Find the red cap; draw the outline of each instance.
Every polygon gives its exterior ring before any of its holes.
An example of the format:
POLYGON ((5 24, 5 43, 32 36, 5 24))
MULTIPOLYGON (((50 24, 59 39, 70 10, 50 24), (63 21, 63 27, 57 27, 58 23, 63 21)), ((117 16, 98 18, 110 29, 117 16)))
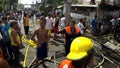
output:
POLYGON ((45 17, 41 16, 40 15, 40 19, 43 19, 45 17))

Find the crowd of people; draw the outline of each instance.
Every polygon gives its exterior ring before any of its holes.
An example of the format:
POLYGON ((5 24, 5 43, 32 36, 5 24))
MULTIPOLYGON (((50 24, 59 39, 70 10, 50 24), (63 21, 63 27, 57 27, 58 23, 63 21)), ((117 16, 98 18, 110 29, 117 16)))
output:
POLYGON ((20 24, 20 20, 19 15, 18 13, 6 13, 2 15, 0 21, 0 36, 1 34, 0 45, 1 51, 0 52, 1 58, 2 58, 7 61, 10 65, 20 65, 19 60, 19 48, 21 44, 22 43, 20 39, 21 37, 20 33, 21 34, 20 28, 18 24, 20 24))
MULTIPOLYGON (((53 41, 54 40, 58 39, 57 34, 61 34, 62 37, 65 38, 64 43, 65 53, 66 59, 65 59, 62 61, 61 62, 59 68, 92 68, 93 64, 93 54, 94 52, 93 47, 93 43, 89 38, 85 37, 85 33, 87 28, 86 24, 87 22, 87 18, 85 17, 79 19, 79 23, 78 21, 77 23, 75 19, 71 19, 68 26, 67 24, 66 26, 66 19, 64 15, 59 16, 61 15, 58 13, 48 13, 48 15, 47 16, 43 15, 42 14, 39 18, 40 20, 37 28, 34 28, 34 32, 33 32, 31 37, 30 39, 37 43, 36 54, 36 68, 38 68, 39 67, 38 62, 40 60, 42 60, 42 64, 44 68, 48 67, 47 66, 44 62, 44 58, 48 57, 49 47, 48 43, 49 43, 51 36, 52 31, 54 33, 53 37, 53 41), (36 35, 36 39, 35 37, 36 35)), ((8 14, 4 14, 1 16, 0 25, 0 57, 4 59, 4 61, 3 63, 7 63, 5 61, 7 61, 9 64, 7 64, 8 65, 6 68, 8 67, 9 68, 9 65, 10 64, 17 65, 20 65, 19 60, 20 59, 19 52, 20 54, 19 49, 21 45, 22 47, 22 43, 21 39, 22 35, 30 36, 29 35, 29 28, 30 23, 29 21, 30 19, 27 13, 24 13, 24 17, 22 18, 21 14, 17 13, 10 13, 8 14), (21 31, 21 27, 24 27, 24 33, 22 32, 21 31), (21 19, 23 19, 23 22, 21 22, 21 19), (23 23, 23 26, 20 25, 23 23)), ((92 27, 91 30, 92 30, 91 33, 94 34, 95 34, 97 27, 98 24, 96 18, 98 16, 95 16, 93 20, 91 22, 92 27)), ((0 64, 1 63, 3 60, 0 60, 0 64)), ((111 20, 112 22, 114 21, 112 20, 111 20)), ((0 65, 1 67, 1 64, 0 65)))
MULTIPOLYGON (((80 41, 84 41, 83 45, 78 46, 79 47, 78 48, 83 46, 83 50, 84 49, 84 45, 86 45, 85 47, 89 46, 91 47, 86 50, 84 51, 86 51, 86 55, 79 59, 80 60, 82 60, 84 58, 87 60, 89 60, 89 61, 85 63, 83 63, 83 65, 84 67, 83 68, 87 67, 88 66, 89 68, 89 63, 91 62, 88 62, 92 60, 90 59, 93 59, 93 54, 91 51, 89 56, 87 55, 88 51, 90 51, 90 48, 91 50, 93 45, 89 38, 83 37, 83 38, 81 36, 84 36, 85 31, 86 27, 85 25, 86 21, 86 17, 80 19, 78 23, 77 23, 75 19, 71 19, 71 22, 70 20, 69 25, 66 25, 66 21, 64 20, 66 20, 64 15, 63 14, 61 18, 59 14, 60 13, 56 13, 55 17, 54 15, 53 17, 52 14, 48 14, 48 16, 46 17, 42 16, 40 17, 40 21, 39 23, 40 27, 35 30, 32 36, 32 40, 36 42, 37 43, 36 56, 36 62, 37 68, 38 68, 38 61, 41 60, 42 60, 42 64, 44 68, 48 67, 47 66, 44 62, 44 58, 48 57, 47 56, 49 47, 48 42, 49 42, 51 37, 50 38, 51 34, 51 33, 53 29, 54 37, 53 35, 53 40, 56 40, 57 38, 57 34, 61 34, 65 39, 64 42, 65 52, 65 56, 69 55, 70 51, 71 45, 73 46, 77 46, 79 44, 83 43, 81 42, 82 43, 78 42, 78 44, 73 44, 73 45, 71 44, 74 39, 78 37, 81 37, 82 39, 78 40, 80 41), (35 35, 37 38, 38 39, 34 39, 35 35), (85 42, 89 44, 84 44, 85 42), (88 40, 88 42, 85 41, 88 40), (88 43, 90 42, 90 44, 88 43)), ((69 68, 79 68, 81 66, 82 68, 82 65, 81 63, 81 65, 77 64, 77 67, 66 67, 69 68)), ((62 67, 60 64, 60 68, 65 68, 63 67, 67 66, 62 64, 62 67)), ((82 62, 81 61, 77 61, 77 62, 81 62, 82 63, 82 62)), ((79 48, 78 51, 79 53, 79 48)), ((66 64, 65 62, 64 64, 66 64)), ((92 65, 91 63, 90 65, 92 65)))
MULTIPOLYGON (((86 21, 86 16, 85 18, 81 18, 78 23, 77 23, 75 19, 72 19, 69 23, 69 25, 66 25, 66 19, 64 15, 60 16, 60 14, 58 13, 56 13, 50 14, 50 12, 47 16, 41 15, 39 19, 40 19, 39 23, 39 27, 35 28, 35 30, 32 35, 31 38, 32 40, 36 42, 37 46, 36 51, 36 64, 38 68, 38 61, 41 60, 43 61, 42 65, 43 65, 44 68, 46 67, 45 63, 44 63, 44 58, 46 58, 48 53, 49 48, 48 43, 50 40, 52 31, 54 33, 53 40, 56 40, 57 38, 57 34, 61 34, 61 36, 65 38, 64 44, 65 50, 65 56, 67 56, 69 54, 72 41, 76 38, 82 36, 84 36, 84 34, 86 27, 85 25, 86 21), (35 40, 35 35, 38 38, 36 39, 35 40)), ((5 59, 8 63, 15 65, 19 65, 20 64, 19 58, 20 60, 19 52, 20 54, 19 49, 21 45, 22 47, 22 43, 21 39, 22 35, 30 36, 29 35, 29 27, 30 23, 29 21, 30 19, 27 13, 24 13, 24 17, 22 18, 20 14, 16 13, 8 13, 10 14, 5 14, 1 17, 0 26, 0 47, 1 45, 0 54, 1 58, 5 59), (24 33, 21 32, 21 27, 24 27, 24 33), (21 19, 23 19, 23 22, 21 22, 21 19), (23 26, 20 25, 23 23, 23 26)))

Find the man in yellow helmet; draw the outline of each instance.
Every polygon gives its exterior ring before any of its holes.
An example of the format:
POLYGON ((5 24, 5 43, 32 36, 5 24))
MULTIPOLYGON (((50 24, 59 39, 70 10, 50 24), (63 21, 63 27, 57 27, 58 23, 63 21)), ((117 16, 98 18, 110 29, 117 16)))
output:
POLYGON ((78 37, 76 38, 72 41, 69 54, 65 57, 67 58, 62 61, 61 62, 59 66, 59 68, 88 68, 86 67, 91 68, 92 64, 89 63, 94 63, 90 61, 93 61, 93 45, 92 41, 88 38, 84 37, 78 37))

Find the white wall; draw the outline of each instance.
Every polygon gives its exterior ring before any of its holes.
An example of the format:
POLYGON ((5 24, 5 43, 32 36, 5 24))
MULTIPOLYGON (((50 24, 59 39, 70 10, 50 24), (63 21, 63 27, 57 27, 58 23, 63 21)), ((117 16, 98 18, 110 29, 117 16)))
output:
MULTIPOLYGON (((79 3, 87 4, 91 4, 90 3, 91 0, 78 0, 79 3)), ((102 1, 100 0, 96 0, 96 3, 100 3, 102 1)))

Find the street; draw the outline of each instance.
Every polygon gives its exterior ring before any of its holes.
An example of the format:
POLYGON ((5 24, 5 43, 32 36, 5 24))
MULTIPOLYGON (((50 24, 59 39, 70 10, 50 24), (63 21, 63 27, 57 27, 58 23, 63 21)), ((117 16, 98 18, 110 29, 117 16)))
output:
MULTIPOLYGON (((44 59, 45 63, 47 66, 47 68, 58 68, 61 61, 66 58, 65 55, 65 47, 69 47, 64 45, 66 42, 66 40, 68 44, 69 42, 74 39, 70 36, 74 36, 75 32, 81 33, 81 35, 87 37, 91 39, 93 43, 93 54, 94 64, 89 67, 94 68, 120 68, 120 4, 119 0, 0 0, 0 22, 1 42, 1 48, 4 50, 0 52, 4 55, 2 58, 5 58, 10 66, 10 68, 37 68, 35 61, 36 57, 36 49, 37 51, 34 41, 31 40, 31 36, 35 30, 37 31, 35 33, 40 40, 38 40, 39 43, 48 42, 48 53, 48 57, 44 59), (47 31, 42 30, 42 26, 44 30, 45 25, 46 29, 50 29, 48 33, 53 29, 50 37, 50 41, 46 40, 47 36, 43 35, 43 32, 45 35, 47 31), (67 35, 67 31, 69 36, 63 37, 60 33, 61 32, 66 32, 66 36, 67 35), (14 24, 9 24, 14 20, 16 20, 16 24, 18 21, 18 25, 14 26, 14 24), (60 30, 65 27, 66 27, 64 31, 60 31, 57 35, 58 28, 60 30), (39 24, 40 18, 42 22, 43 21, 48 23, 47 24, 43 23, 39 24), (40 25, 41 29, 41 31, 37 30, 35 29, 39 27, 40 25), (20 47, 20 51, 18 51, 18 45, 22 45, 20 47), (78 27, 77 31, 75 30, 77 29, 72 26, 76 26, 78 27), (13 48, 13 50, 10 46, 10 41, 13 48), (70 27, 71 28, 67 29, 67 26, 70 25, 70 27), (21 32, 19 32, 19 25, 21 29, 21 32), (19 35, 22 35, 22 39, 21 36, 19 39, 19 35), (20 54, 20 58, 18 56, 19 52, 20 54), (12 28, 14 28, 14 34, 12 28), (18 33, 15 32, 16 29, 18 33), (19 65, 19 61, 20 59, 20 64, 19 65), (69 39, 69 37, 71 38, 73 39, 69 39)), ((42 66, 42 62, 40 59, 39 64, 39 68, 43 68, 44 64, 42 66)), ((72 46, 75 48, 73 49, 77 49, 77 47, 72 46)), ((87 49, 88 45, 86 48, 80 48, 83 49, 87 49)), ((44 55, 45 54, 47 54, 47 50, 46 53, 44 51, 44 55)), ((87 40, 83 42, 87 43, 87 40)), ((89 53, 89 50, 85 52, 89 53)), ((5 67, 0 67, 0 68, 4 68, 5 67)), ((76 45, 76 41, 75 43, 74 45, 76 45)), ((73 54, 71 55, 75 57, 73 54)), ((77 55, 79 55, 78 52, 77 55)), ((39 56, 43 56, 43 54, 42 55, 39 56)), ((65 65, 66 67, 66 62, 65 65)), ((73 65, 75 64, 70 64, 73 65)), ((83 67, 85 66, 84 64, 83 67)))
MULTIPOLYGON (((50 39, 50 40, 48 44, 49 44, 49 48, 48 57, 52 56, 52 60, 55 62, 56 62, 56 63, 51 62, 50 61, 46 61, 46 63, 49 67, 50 68, 58 68, 59 64, 57 64, 58 61, 59 62, 65 58, 63 55, 64 51, 64 41, 63 43, 64 39, 64 38, 61 37, 61 34, 58 35, 58 39, 57 40, 53 40, 53 32, 50 39), (59 51, 59 53, 60 55, 55 56, 57 57, 59 57, 54 60, 53 60, 54 58, 54 56, 57 51, 59 51)), ((32 62, 36 55, 36 49, 32 47, 30 47, 28 51, 28 54, 26 62, 26 66, 27 68, 29 64, 30 66, 31 61, 32 62)), ((97 39, 93 38, 92 37, 89 33, 89 31, 87 31, 86 34, 86 36, 91 37, 89 38, 93 39, 94 45, 97 50, 98 48, 98 52, 99 51, 103 49, 101 45, 100 46, 99 42, 95 42, 99 39, 95 40, 97 39)), ((24 62, 25 52, 27 47, 29 46, 27 45, 24 43, 23 42, 24 46, 23 45, 21 49, 20 48, 21 56, 21 62, 20 62, 23 66, 24 62)), ((116 68, 117 65, 116 65, 105 59, 102 65, 103 68, 116 68)), ((97 66, 99 62, 100 63, 102 59, 100 56, 95 55, 95 63, 94 61, 95 65, 96 66, 97 66)), ((34 31, 34 30, 37 26, 34 22, 33 24, 31 20, 30 22, 30 33, 34 31)), ((22 32, 24 33, 23 27, 22 28, 22 32)), ((42 68, 41 64, 39 67, 42 68)), ((23 26, 23 25, 22 23, 21 26, 23 26)), ((101 40, 100 38, 99 40, 101 40)), ((38 21, 37 22, 38 24, 38 21)))

